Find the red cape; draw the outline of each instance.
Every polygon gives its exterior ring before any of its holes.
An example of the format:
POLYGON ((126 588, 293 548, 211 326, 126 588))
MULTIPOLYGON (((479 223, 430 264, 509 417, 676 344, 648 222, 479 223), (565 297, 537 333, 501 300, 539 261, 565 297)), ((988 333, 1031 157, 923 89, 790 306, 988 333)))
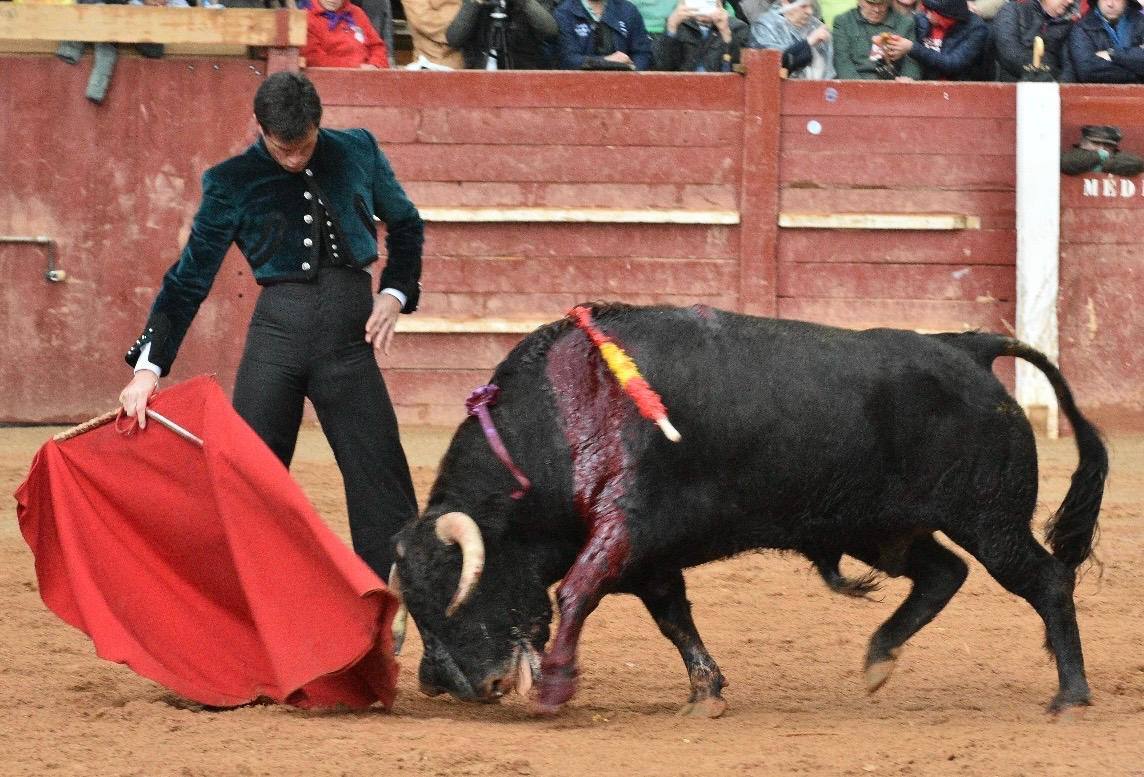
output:
POLYGON ((264 697, 305 707, 392 705, 398 669, 392 655, 391 624, 398 602, 371 570, 327 528, 282 464, 235 412, 213 378, 198 377, 159 393, 149 406, 204 440, 201 448, 150 419, 146 429, 125 434, 126 420, 106 424, 64 441, 49 441, 36 453, 28 477, 15 493, 21 531, 33 552, 41 597, 57 616, 91 636, 100 657, 123 664, 185 697, 207 705, 234 706, 264 697))

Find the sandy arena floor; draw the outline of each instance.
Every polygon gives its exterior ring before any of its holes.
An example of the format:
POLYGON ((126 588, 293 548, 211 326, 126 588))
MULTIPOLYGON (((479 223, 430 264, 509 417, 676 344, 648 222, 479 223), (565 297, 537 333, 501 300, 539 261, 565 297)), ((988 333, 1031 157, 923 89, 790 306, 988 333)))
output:
MULTIPOLYGON (((518 696, 496 708, 423 697, 415 688, 420 646, 412 629, 403 660, 400 695, 392 713, 310 713, 287 707, 259 706, 224 712, 204 711, 120 666, 98 660, 87 638, 46 610, 37 593, 32 558, 18 531, 13 500, 7 496, 0 532, 0 775, 287 775, 726 775, 1144 775, 1144 436, 1111 439, 1113 475, 1100 525, 1103 577, 1091 571, 1078 586, 1078 610, 1095 704, 1081 721, 1054 721, 1042 711, 1056 689, 1055 671, 1042 648, 1042 624, 1028 605, 1005 592, 973 561, 969 581, 943 614, 911 641, 892 680, 875 696, 865 694, 859 671, 867 637, 905 595, 902 581, 888 581, 882 602, 853 600, 831 594, 801 558, 754 554, 687 573, 699 629, 728 679, 729 713, 719 721, 678 718, 675 713, 686 699, 687 679, 679 658, 634 598, 610 597, 588 621, 583 642, 581 691, 560 717, 532 720, 518 696)), ((343 537, 347 536, 340 478, 320 432, 307 429, 293 471, 321 513, 343 537)), ((35 450, 55 429, 0 429, 0 492, 10 495, 22 480, 35 450)), ((1042 441, 1042 502, 1038 522, 1059 504, 1075 461, 1071 440, 1042 441)), ((406 429, 407 445, 423 499, 450 430, 406 429)))

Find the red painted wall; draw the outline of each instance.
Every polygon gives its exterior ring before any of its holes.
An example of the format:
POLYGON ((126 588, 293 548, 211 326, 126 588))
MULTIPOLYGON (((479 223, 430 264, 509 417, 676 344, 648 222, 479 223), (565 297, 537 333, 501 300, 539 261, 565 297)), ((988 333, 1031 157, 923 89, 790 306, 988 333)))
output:
MULTIPOLYGON (((1005 331, 1013 320, 1014 88, 1002 85, 819 83, 779 82, 769 57, 754 52, 748 76, 568 73, 445 73, 309 71, 323 97, 328 126, 364 126, 374 131, 419 207, 488 205, 739 210, 741 225, 561 224, 428 224, 421 317, 558 317, 577 300, 602 298, 715 306, 853 326, 892 325, 938 330, 979 326, 1005 331), (982 229, 933 232, 779 229, 778 211, 960 212, 981 218, 982 229)), ((250 143, 255 131, 249 108, 263 62, 228 59, 122 60, 107 103, 95 107, 82 97, 87 70, 47 57, 0 57, 0 119, 0 235, 48 235, 56 240, 67 283, 46 284, 40 249, 0 243, 0 268, 5 278, 0 321, 9 335, 0 341, 0 421, 77 421, 111 407, 128 373, 121 354, 137 335, 164 270, 176 258, 197 204, 201 171, 250 143)), ((1062 310, 1062 360, 1083 405, 1107 414, 1144 407, 1135 364, 1124 361, 1105 380, 1102 363, 1141 328, 1128 312, 1098 336, 1088 335, 1089 297, 1098 308, 1132 294, 1140 276, 1127 274, 1136 220, 1122 222, 1119 255, 1109 275, 1073 272, 1090 230, 1074 219, 1066 191, 1062 310)), ((402 334, 383 369, 403 421, 455 422, 468 389, 482 382, 519 334, 402 334)), ((256 287, 237 251, 227 261, 176 362, 175 377, 213 371, 230 386, 256 287)))

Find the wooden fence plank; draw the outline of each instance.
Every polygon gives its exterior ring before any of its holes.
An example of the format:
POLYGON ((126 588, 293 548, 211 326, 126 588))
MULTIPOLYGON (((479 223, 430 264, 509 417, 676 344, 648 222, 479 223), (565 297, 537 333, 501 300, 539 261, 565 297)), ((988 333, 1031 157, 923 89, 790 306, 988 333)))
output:
POLYGON ((0 6, 0 39, 39 40, 78 40, 94 42, 197 44, 236 44, 257 46, 302 47, 306 38, 306 12, 282 9, 272 10, 240 8, 226 9, 224 13, 217 9, 111 5, 33 5, 18 3, 5 3, 0 6))
POLYGON ((510 228, 497 224, 462 224, 434 223, 426 229, 425 255, 457 256, 608 257, 646 257, 700 259, 725 259, 737 256, 738 228, 726 226, 632 224, 619 229, 612 225, 600 224, 519 224, 510 228))
POLYGON ((490 206, 549 207, 646 208, 735 211, 738 207, 738 195, 735 183, 718 185, 663 183, 607 183, 488 182, 474 181, 459 182, 414 181, 405 183, 406 192, 419 207, 444 206, 467 207, 490 206))
POLYGON ((514 292, 544 289, 554 293, 615 296, 653 292, 672 295, 700 294, 705 295, 726 293, 735 289, 738 281, 738 263, 731 260, 717 262, 636 258, 620 259, 605 259, 564 256, 554 261, 529 258, 432 257, 425 257, 423 274, 433 290, 441 292, 514 292))
POLYGON ((310 74, 326 105, 384 105, 392 107, 430 107, 477 108, 500 107, 530 108, 563 107, 603 109, 659 109, 667 105, 679 110, 716 111, 739 111, 742 103, 743 76, 735 74, 653 73, 617 73, 562 71, 504 71, 492 73, 476 70, 448 72, 390 72, 379 78, 376 71, 316 70, 310 74))
MULTIPOLYGON (((980 154, 1005 156, 1014 152, 1015 122, 1012 118, 926 118, 895 117, 891 122, 880 116, 835 116, 810 119, 800 116, 784 115, 782 122, 783 150, 788 151, 835 152, 854 147, 873 153, 900 153, 954 155, 980 154)), ((922 164, 914 172, 915 181, 939 183, 922 164)))
POLYGON ((1015 308, 1011 302, 973 302, 944 300, 826 299, 804 299, 779 297, 779 317, 813 321, 855 329, 886 327, 906 328, 932 332, 983 329, 1011 334, 1015 308))
POLYGON ((871 188, 882 187, 893 190, 906 181, 917 185, 922 170, 927 181, 940 182, 942 188, 1014 190, 1015 184, 1014 157, 1010 154, 974 154, 948 155, 904 153, 900 150, 881 152, 853 148, 834 151, 806 151, 784 150, 781 161, 781 181, 788 186, 796 182, 819 185, 824 188, 847 187, 871 188))
POLYGON ((1011 300, 1015 299, 1015 280, 1012 266, 912 264, 878 264, 842 263, 820 264, 805 263, 779 266, 779 293, 781 297, 839 299, 920 299, 972 301, 1011 300))
POLYGON ((995 84, 935 82, 916 82, 904 87, 901 83, 868 81, 829 82, 788 80, 783 82, 782 103, 784 116, 853 116, 878 118, 886 128, 902 118, 915 117, 974 117, 1011 118, 1015 115, 1015 91, 1011 85, 995 84))
POLYGON ((1015 231, 1011 229, 1001 230, 992 229, 942 232, 917 232, 904 236, 898 232, 838 230, 783 230, 780 235, 779 248, 780 262, 851 262, 907 264, 981 264, 1014 266, 1016 246, 1015 231))
POLYGON ((718 184, 736 183, 739 179, 739 157, 733 149, 704 147, 686 148, 656 148, 552 145, 516 148, 512 154, 505 154, 502 147, 480 144, 429 146, 420 144, 390 144, 385 150, 400 179, 410 181, 499 181, 718 184))
POLYGON ((574 305, 587 301, 621 301, 638 305, 661 304, 683 306, 702 304, 734 311, 737 297, 734 293, 712 294, 689 293, 676 295, 653 292, 641 293, 625 293, 621 299, 608 294, 606 289, 588 290, 578 293, 518 292, 505 293, 438 292, 426 288, 422 295, 419 311, 428 316, 441 317, 481 317, 526 318, 532 320, 551 320, 562 317, 574 305))

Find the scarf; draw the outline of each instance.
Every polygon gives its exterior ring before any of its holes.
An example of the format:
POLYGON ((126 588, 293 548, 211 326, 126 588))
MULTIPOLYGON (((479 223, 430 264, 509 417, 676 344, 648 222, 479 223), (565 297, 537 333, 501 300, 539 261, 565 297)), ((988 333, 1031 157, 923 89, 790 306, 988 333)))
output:
POLYGON ((1113 43, 1113 47, 1119 50, 1125 49, 1130 46, 1132 35, 1132 25, 1128 18, 1128 9, 1117 20, 1115 29, 1103 15, 1097 11, 1098 15, 1103 26, 1113 43))
POLYGON ((937 21, 931 21, 929 31, 922 44, 928 49, 939 52, 941 51, 943 41, 945 36, 950 29, 957 24, 957 20, 943 15, 934 10, 933 15, 937 17, 937 21))
POLYGON ((329 20, 329 31, 334 31, 343 20, 348 25, 352 27, 353 18, 351 14, 348 10, 334 11, 322 10, 319 15, 329 20))

